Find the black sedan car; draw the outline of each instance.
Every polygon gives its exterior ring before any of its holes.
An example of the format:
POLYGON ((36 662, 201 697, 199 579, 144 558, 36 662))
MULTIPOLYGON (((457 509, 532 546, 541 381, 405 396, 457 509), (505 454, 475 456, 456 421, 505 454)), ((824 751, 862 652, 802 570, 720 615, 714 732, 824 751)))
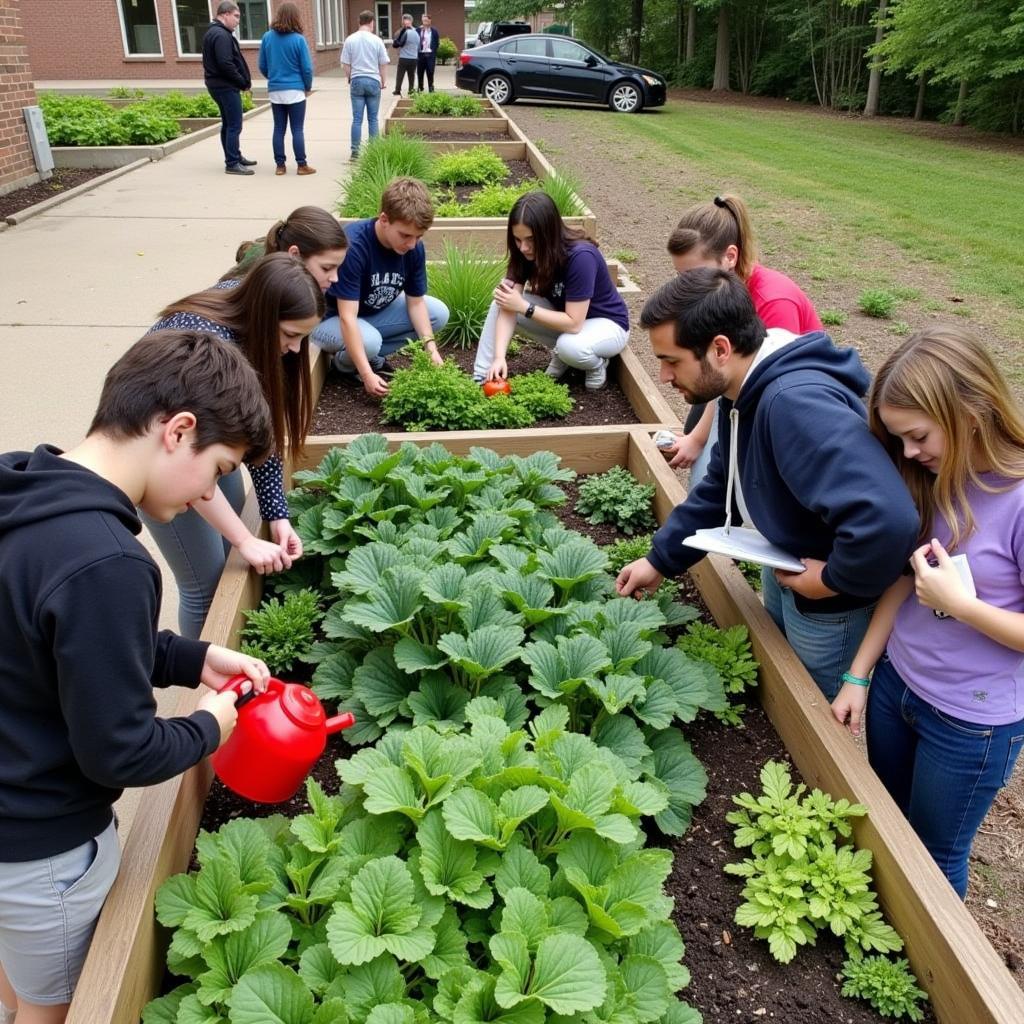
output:
POLYGON ((569 37, 546 34, 527 34, 500 40, 462 52, 456 76, 456 87, 482 94, 501 104, 511 103, 518 98, 525 98, 606 104, 614 111, 632 113, 647 107, 662 106, 666 99, 666 82, 663 76, 642 68, 611 60, 585 44, 569 37))

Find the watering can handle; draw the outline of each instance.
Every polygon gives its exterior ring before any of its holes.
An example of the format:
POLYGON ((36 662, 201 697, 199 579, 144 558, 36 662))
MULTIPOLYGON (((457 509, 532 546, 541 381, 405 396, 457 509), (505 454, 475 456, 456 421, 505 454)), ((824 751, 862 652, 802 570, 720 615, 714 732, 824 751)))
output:
MULTIPOLYGON (((247 693, 241 693, 241 686, 247 682, 251 682, 248 676, 242 674, 231 678, 222 686, 218 692, 234 691, 238 696, 235 705, 236 709, 240 709, 246 704, 260 695, 256 692, 255 688, 250 689, 247 693)), ((280 682, 272 678, 270 681, 270 689, 274 688, 275 682, 280 689, 280 682)))
POLYGON ((346 712, 328 719, 325 724, 327 734, 331 734, 349 728, 355 724, 355 716, 350 712, 346 712))

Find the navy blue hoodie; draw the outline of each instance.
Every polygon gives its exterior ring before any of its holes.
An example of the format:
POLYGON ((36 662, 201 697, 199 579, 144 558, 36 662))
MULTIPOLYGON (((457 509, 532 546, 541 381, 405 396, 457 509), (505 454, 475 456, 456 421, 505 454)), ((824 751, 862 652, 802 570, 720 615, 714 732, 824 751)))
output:
MULTIPOLYGON (((868 428, 863 400, 870 378, 854 349, 838 349, 824 332, 815 332, 796 339, 755 365, 734 403, 739 416, 738 473, 745 503, 756 527, 770 542, 798 556, 826 561, 822 581, 839 596, 816 601, 794 595, 802 611, 833 612, 870 605, 900 574, 916 542, 919 524, 916 508, 893 463, 868 428)), ((704 552, 681 544, 694 530, 724 525, 732 401, 721 397, 717 444, 706 476, 655 535, 649 561, 665 576, 677 576, 704 557, 704 552)))
POLYGON ((42 446, 33 451, 0 455, 0 861, 35 860, 71 849, 100 833, 112 819, 111 806, 124 787, 152 785, 177 775, 216 749, 220 730, 212 713, 198 710, 188 717, 158 719, 152 686, 197 685, 208 645, 156 630, 162 593, 159 569, 136 537, 142 527, 129 496, 90 470, 62 458, 56 449, 42 446))

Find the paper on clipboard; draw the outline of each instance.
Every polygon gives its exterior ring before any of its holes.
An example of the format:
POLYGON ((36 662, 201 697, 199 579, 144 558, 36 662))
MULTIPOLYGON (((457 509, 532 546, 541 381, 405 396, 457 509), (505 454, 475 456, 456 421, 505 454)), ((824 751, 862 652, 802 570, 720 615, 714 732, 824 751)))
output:
POLYGON ((756 530, 740 527, 725 526, 698 530, 691 536, 683 540, 684 545, 715 554, 722 554, 738 560, 747 561, 797 573, 805 571, 805 567, 799 559, 771 543, 756 530))

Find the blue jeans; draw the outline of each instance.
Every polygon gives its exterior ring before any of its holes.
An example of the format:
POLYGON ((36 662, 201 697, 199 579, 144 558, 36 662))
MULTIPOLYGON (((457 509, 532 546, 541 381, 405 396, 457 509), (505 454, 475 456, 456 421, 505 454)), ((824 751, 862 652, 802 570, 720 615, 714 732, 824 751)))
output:
POLYGON ((239 90, 232 88, 208 88, 209 93, 219 108, 221 119, 220 139, 224 153, 226 166, 230 167, 238 164, 242 158, 240 150, 240 137, 243 121, 242 102, 239 90))
POLYGON ((293 149, 296 161, 299 166, 305 165, 307 161, 304 138, 304 121, 306 109, 306 100, 297 103, 287 104, 272 104, 273 125, 272 144, 275 163, 279 166, 284 166, 286 162, 284 141, 286 128, 290 122, 293 149))
POLYGON ((867 745, 870 764, 961 899, 966 897, 968 882, 968 861, 973 839, 1000 789, 1008 783, 1024 742, 1024 721, 998 726, 974 724, 949 715, 912 693, 885 654, 875 668, 869 693, 867 711, 867 745))
POLYGON ((365 112, 368 125, 368 135, 371 139, 379 135, 378 117, 381 94, 381 85, 379 79, 363 76, 353 77, 351 84, 352 123, 351 132, 351 150, 353 154, 359 152, 362 124, 365 112))
POLYGON ((835 698, 842 684, 842 674, 847 671, 868 627, 875 606, 839 612, 805 612, 797 609, 793 591, 779 586, 772 570, 764 566, 762 570, 762 595, 765 607, 825 697, 830 701, 835 698))
MULTIPOLYGON (((378 370, 383 363, 384 357, 400 349, 416 334, 408 315, 405 292, 401 292, 395 300, 378 313, 357 319, 366 354, 372 368, 378 370)), ((342 341, 339 317, 330 317, 319 324, 311 334, 311 340, 324 351, 334 355, 333 364, 341 372, 352 373, 355 369, 342 341)), ((428 295, 424 297, 432 329, 435 334, 445 326, 450 314, 447 306, 440 300, 428 295)))
MULTIPOLYGON (((194 639, 199 637, 225 564, 230 544, 192 508, 167 523, 160 523, 141 513, 142 519, 169 566, 177 584, 179 596, 179 630, 182 636, 194 639)), ((244 486, 240 469, 219 480, 219 486, 235 511, 240 513, 244 502, 244 486)))

